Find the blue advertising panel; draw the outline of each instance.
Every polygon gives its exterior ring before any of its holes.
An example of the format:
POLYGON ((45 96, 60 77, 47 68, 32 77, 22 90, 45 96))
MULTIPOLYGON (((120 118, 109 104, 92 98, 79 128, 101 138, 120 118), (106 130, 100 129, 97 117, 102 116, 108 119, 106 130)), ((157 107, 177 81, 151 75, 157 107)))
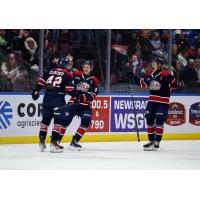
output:
POLYGON ((129 97, 123 96, 125 97, 112 97, 111 100, 111 132, 134 132, 136 131, 136 127, 135 118, 136 116, 139 131, 145 131, 147 126, 146 127, 146 123, 144 115, 146 109, 147 101, 147 97, 129 97))
POLYGON ((189 122, 194 125, 199 126, 200 126, 200 102, 196 102, 198 103, 195 103, 190 106, 189 115, 189 122))

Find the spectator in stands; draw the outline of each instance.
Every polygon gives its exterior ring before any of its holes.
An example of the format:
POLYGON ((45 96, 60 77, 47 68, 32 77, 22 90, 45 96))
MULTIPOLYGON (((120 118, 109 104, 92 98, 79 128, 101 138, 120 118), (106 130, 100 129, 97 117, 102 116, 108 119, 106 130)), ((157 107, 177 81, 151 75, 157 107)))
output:
POLYGON ((138 32, 135 30, 133 30, 131 34, 130 39, 128 45, 128 56, 131 57, 132 53, 137 51, 137 43, 139 48, 140 49, 138 41, 139 37, 138 32))
POLYGON ((179 61, 175 59, 174 60, 173 58, 172 63, 171 69, 173 74, 177 81, 178 82, 179 82, 179 78, 181 69, 181 66, 179 61))
POLYGON ((200 30, 198 30, 200 29, 196 30, 196 34, 197 33, 195 37, 195 47, 196 49, 200 48, 200 30))
POLYGON ((6 41, 5 36, 5 30, 4 29, 0 29, 0 47, 2 50, 6 52, 8 47, 8 41, 6 41))
POLYGON ((150 30, 144 29, 142 31, 141 29, 140 35, 140 39, 139 37, 138 42, 140 47, 141 53, 141 57, 144 61, 145 60, 152 55, 152 51, 155 50, 153 46, 151 44, 149 40, 150 38, 150 30))
POLYGON ((172 47, 172 60, 176 61, 177 59, 178 61, 178 50, 177 45, 174 44, 172 47))
POLYGON ((129 73, 133 74, 131 73, 137 74, 137 76, 140 76, 141 74, 142 68, 143 70, 142 65, 142 60, 138 58, 139 57, 135 54, 132 54, 132 55, 128 63, 126 63, 126 67, 130 68, 129 69, 129 73))
POLYGON ((188 46, 194 48, 195 46, 195 44, 197 36, 197 31, 193 29, 185 29, 181 31, 184 37, 187 42, 188 46))
POLYGON ((182 33, 181 30, 176 30, 175 33, 175 38, 176 44, 178 48, 178 51, 181 51, 188 48, 187 42, 182 33))
POLYGON ((14 37, 12 45, 12 49, 14 53, 21 54, 23 53, 21 52, 23 52, 25 48, 25 44, 24 43, 26 39, 26 37, 27 39, 29 35, 29 31, 21 29, 22 30, 19 30, 18 36, 14 37))
POLYGON ((184 85, 190 86, 194 83, 198 82, 199 81, 197 71, 196 73, 195 67, 195 63, 193 59, 189 59, 188 64, 187 66, 186 66, 181 70, 179 79, 183 84, 184 85))
POLYGON ((154 49, 152 52, 152 54, 157 55, 155 56, 163 57, 164 52, 163 50, 163 46, 160 39, 160 33, 158 31, 154 31, 152 34, 152 40, 151 38, 150 42, 154 49))
POLYGON ((186 66, 187 66, 188 62, 187 61, 188 57, 188 53, 187 49, 183 49, 183 51, 182 49, 178 55, 178 60, 181 66, 181 70, 182 69, 186 66))
POLYGON ((158 31, 160 32, 160 35, 161 41, 164 51, 167 52, 168 50, 168 46, 169 34, 169 30, 163 29, 158 31))
POLYGON ((195 69, 197 73, 198 79, 199 82, 200 80, 200 59, 196 59, 195 62, 195 69))
POLYGON ((25 40, 24 45, 25 43, 25 49, 23 53, 23 59, 27 61, 31 65, 31 69, 35 70, 36 69, 38 68, 38 46, 36 42, 33 37, 29 37, 25 40))
POLYGON ((1 75, 7 77, 8 80, 11 80, 11 82, 15 82, 13 81, 15 80, 18 75, 19 77, 19 68, 15 54, 12 53, 8 55, 5 62, 2 63, 1 68, 1 75))
POLYGON ((5 91, 12 91, 12 88, 13 84, 18 76, 19 76, 19 68, 20 68, 17 62, 17 60, 15 54, 11 53, 12 54, 8 54, 8 56, 6 58, 5 62, 3 62, 0 68, 1 85, 4 89, 5 87, 5 91))
POLYGON ((47 53, 44 59, 44 66, 45 70, 49 70, 54 67, 57 67, 58 65, 58 61, 61 56, 61 52, 59 46, 60 45, 54 44, 52 46, 48 48, 47 53))
POLYGON ((196 53, 196 59, 200 59, 200 48, 197 48, 196 53))

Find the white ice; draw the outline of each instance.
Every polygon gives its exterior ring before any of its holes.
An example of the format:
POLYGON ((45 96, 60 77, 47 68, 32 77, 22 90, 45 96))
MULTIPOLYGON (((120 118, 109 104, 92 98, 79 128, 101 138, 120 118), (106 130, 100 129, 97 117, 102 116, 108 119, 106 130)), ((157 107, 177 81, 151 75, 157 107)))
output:
POLYGON ((148 169, 182 169, 187 170, 200 169, 200 141, 162 141, 160 150, 156 152, 143 152, 142 145, 146 142, 116 142, 82 143, 83 150, 78 152, 73 152, 68 150, 69 144, 65 143, 63 144, 65 148, 64 153, 49 153, 49 144, 47 144, 47 148, 45 152, 39 152, 37 144, 4 145, 0 145, 0 169, 76 169, 148 169))

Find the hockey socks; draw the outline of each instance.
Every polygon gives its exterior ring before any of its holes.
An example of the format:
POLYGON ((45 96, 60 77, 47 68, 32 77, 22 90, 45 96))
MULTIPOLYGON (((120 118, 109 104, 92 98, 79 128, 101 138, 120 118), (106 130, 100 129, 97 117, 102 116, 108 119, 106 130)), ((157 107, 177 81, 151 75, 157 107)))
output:
POLYGON ((73 139, 77 142, 79 142, 82 137, 84 134, 86 130, 87 129, 83 127, 79 127, 77 130, 76 134, 73 136, 73 139))
POLYGON ((43 143, 45 142, 47 134, 48 128, 48 126, 44 124, 41 124, 39 135, 40 142, 43 143))
POLYGON ((160 142, 162 139, 162 137, 164 129, 162 125, 156 125, 156 127, 152 126, 148 126, 147 131, 148 131, 148 135, 149 143, 145 144, 146 145, 143 145, 144 150, 147 151, 153 151, 158 149, 159 147, 160 142))
POLYGON ((148 135, 149 142, 150 141, 154 141, 155 139, 155 126, 153 125, 148 125, 147 129, 148 135))
POLYGON ((76 134, 74 135, 70 144, 70 148, 68 149, 73 150, 79 150, 77 151, 81 150, 82 146, 77 143, 80 141, 86 130, 86 128, 81 127, 80 126, 77 130, 76 134))
POLYGON ((164 129, 163 125, 157 125, 156 128, 156 134, 155 141, 160 142, 162 139, 162 137, 164 129))

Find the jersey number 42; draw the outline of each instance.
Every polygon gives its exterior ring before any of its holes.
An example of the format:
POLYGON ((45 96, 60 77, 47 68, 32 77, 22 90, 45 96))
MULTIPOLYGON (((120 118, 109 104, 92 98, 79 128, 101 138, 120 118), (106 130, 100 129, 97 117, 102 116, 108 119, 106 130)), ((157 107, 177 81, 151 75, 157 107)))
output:
POLYGON ((51 75, 47 80, 46 82, 47 84, 52 86, 55 87, 60 87, 60 86, 62 82, 62 77, 51 75))

